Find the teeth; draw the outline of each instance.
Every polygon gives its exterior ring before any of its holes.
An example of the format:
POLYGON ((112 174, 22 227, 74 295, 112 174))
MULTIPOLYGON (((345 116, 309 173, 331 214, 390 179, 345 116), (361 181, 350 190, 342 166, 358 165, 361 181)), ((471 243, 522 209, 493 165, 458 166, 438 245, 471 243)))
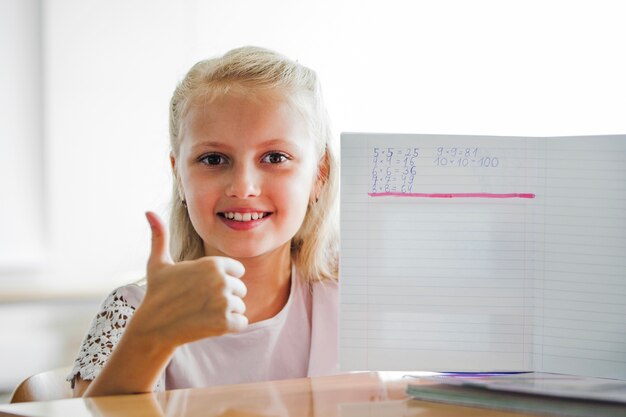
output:
POLYGON ((253 220, 257 220, 262 218, 264 217, 264 213, 260 212, 256 212, 250 213, 251 212, 243 213, 230 212, 226 212, 222 214, 227 218, 232 220, 245 222, 253 220))

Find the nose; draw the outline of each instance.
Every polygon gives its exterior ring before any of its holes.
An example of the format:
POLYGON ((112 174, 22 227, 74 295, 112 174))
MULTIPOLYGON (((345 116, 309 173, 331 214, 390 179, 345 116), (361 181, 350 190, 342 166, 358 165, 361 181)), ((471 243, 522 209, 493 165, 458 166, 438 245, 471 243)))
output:
POLYGON ((229 197, 242 198, 248 198, 260 195, 260 186, 261 176, 252 163, 241 163, 234 166, 232 170, 232 174, 229 179, 229 183, 226 192, 229 197))

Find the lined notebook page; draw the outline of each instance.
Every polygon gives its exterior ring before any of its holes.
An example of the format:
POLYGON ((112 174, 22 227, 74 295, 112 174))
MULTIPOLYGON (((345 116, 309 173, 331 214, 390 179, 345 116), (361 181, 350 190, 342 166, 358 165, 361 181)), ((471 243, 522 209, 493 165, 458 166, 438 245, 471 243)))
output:
MULTIPOLYGON (((558 186, 560 165, 545 163, 553 149, 544 138, 510 138, 427 135, 343 134, 342 138, 341 235, 341 367, 345 370, 377 369, 394 370, 464 370, 557 369, 565 358, 572 355, 570 342, 563 339, 565 334, 581 340, 581 329, 559 334, 552 329, 569 305, 558 288, 571 286, 557 279, 549 280, 545 276, 552 269, 566 272, 567 259, 553 247, 570 240, 568 236, 558 237, 555 227, 567 227, 557 207, 566 203, 567 196, 547 192, 558 186)), ((623 259, 616 255, 616 266, 615 277, 624 276, 623 259)), ((591 258, 596 252, 580 247, 591 258)), ((614 349, 623 344, 622 340, 613 342, 614 349)), ((586 161, 595 159, 587 152, 586 161)))
POLYGON ((537 302, 534 353, 537 370, 626 379, 626 136, 608 136, 602 137, 550 138, 545 139, 545 224, 543 236, 543 261, 538 263, 536 293, 537 302))

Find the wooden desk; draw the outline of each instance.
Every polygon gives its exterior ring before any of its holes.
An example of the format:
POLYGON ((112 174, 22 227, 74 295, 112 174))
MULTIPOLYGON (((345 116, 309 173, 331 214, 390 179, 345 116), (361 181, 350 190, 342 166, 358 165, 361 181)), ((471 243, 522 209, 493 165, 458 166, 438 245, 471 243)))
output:
POLYGON ((402 378, 402 373, 372 372, 237 385, 222 386, 198 389, 171 390, 164 393, 62 400, 46 402, 0 405, 0 416, 107 417, 292 417, 441 417, 447 416, 478 417, 520 417, 522 414, 410 400, 404 393, 408 380, 402 378))

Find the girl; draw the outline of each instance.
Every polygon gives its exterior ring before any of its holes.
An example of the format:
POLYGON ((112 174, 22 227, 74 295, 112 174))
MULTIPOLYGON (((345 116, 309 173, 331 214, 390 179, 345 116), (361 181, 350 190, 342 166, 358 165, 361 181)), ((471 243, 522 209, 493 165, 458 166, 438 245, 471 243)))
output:
POLYGON ((91 324, 70 377, 75 395, 96 396, 300 377, 332 373, 337 365, 337 236, 335 202, 338 171, 331 147, 331 132, 315 72, 272 51, 248 46, 229 52, 222 57, 196 63, 175 90, 170 105, 171 163, 174 179, 170 225, 170 253, 166 228, 155 213, 146 213, 152 232, 152 245, 147 267, 146 284, 127 285, 112 291, 91 324))

